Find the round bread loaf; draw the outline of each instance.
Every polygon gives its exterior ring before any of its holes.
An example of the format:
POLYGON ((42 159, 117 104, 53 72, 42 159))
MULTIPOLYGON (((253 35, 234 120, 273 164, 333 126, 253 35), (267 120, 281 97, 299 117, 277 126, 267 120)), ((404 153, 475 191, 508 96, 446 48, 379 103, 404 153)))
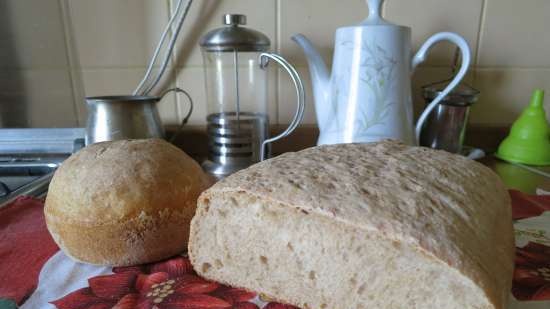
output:
POLYGON ((47 226, 54 240, 67 255, 78 261, 93 264, 119 266, 133 265, 159 260, 186 250, 189 233, 189 224, 195 212, 198 195, 210 184, 209 178, 196 162, 178 148, 160 139, 143 139, 99 143, 88 146, 66 160, 55 173, 51 182, 44 209, 47 226))

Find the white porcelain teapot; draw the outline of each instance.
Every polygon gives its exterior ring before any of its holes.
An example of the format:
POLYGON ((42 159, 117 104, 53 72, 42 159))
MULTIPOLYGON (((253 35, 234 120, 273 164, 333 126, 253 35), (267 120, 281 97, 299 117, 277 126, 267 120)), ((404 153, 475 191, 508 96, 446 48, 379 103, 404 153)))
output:
POLYGON ((331 76, 321 57, 307 38, 300 34, 293 36, 293 40, 303 48, 307 58, 312 80, 317 120, 320 131, 318 145, 327 144, 357 142, 370 142, 388 138, 397 139, 412 145, 417 144, 421 128, 428 115, 447 94, 460 83, 467 71, 470 63, 470 50, 466 41, 456 33, 444 32, 438 33, 430 37, 413 57, 411 47, 411 28, 393 24, 383 19, 380 13, 383 0, 367 0, 369 11, 369 17, 358 25, 340 28, 336 30, 335 48, 331 76), (411 75, 417 65, 424 61, 427 53, 434 44, 446 40, 455 44, 461 49, 462 61, 461 68, 447 87, 427 107, 421 115, 415 128, 413 121, 413 110, 411 94, 411 75))

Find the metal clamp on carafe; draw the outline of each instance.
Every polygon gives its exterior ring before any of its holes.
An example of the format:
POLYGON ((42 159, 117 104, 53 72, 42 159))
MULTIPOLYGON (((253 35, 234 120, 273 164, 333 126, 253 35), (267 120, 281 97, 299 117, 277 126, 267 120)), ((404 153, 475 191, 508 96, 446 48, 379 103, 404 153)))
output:
POLYGON ((222 22, 227 26, 210 31, 200 41, 203 58, 206 84, 207 102, 207 131, 209 146, 208 159, 203 164, 203 168, 212 175, 221 178, 241 169, 268 158, 270 153, 269 144, 290 134, 299 124, 303 118, 305 99, 303 84, 295 68, 279 55, 268 52, 270 45, 270 39, 260 32, 241 26, 246 24, 246 15, 225 14, 222 22), (280 64, 290 76, 296 88, 297 104, 295 115, 287 129, 275 137, 269 137, 269 123, 267 89, 268 73, 266 69, 270 60, 280 64))

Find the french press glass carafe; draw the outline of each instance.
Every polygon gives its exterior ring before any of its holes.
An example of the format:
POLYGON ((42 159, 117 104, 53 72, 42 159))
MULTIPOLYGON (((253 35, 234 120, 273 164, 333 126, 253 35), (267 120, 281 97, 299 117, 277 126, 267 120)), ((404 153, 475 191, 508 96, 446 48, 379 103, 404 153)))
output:
POLYGON ((219 178, 223 177, 269 157, 269 143, 287 136, 296 128, 303 118, 305 97, 302 81, 293 66, 277 54, 267 52, 270 46, 270 39, 260 32, 241 26, 246 24, 246 15, 226 14, 223 18, 224 27, 213 30, 206 34, 200 41, 203 58, 205 74, 207 101, 207 130, 209 146, 208 160, 203 163, 203 169, 219 178), (270 60, 277 62, 288 72, 296 88, 297 106, 294 117, 287 129, 277 136, 269 138, 269 126, 267 85, 268 73, 266 69, 270 60))

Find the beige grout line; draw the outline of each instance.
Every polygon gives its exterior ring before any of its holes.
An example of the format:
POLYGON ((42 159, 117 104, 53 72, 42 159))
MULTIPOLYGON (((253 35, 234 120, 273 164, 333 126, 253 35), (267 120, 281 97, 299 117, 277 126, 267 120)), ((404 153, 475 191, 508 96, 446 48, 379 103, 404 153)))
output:
POLYGON ((79 111, 81 107, 78 103, 78 100, 85 96, 84 87, 81 75, 82 69, 80 68, 76 44, 73 39, 70 22, 70 13, 68 5, 68 0, 58 0, 59 10, 61 17, 61 21, 63 25, 63 34, 65 46, 65 50, 68 60, 68 67, 65 69, 68 73, 71 86, 71 90, 73 110, 74 115, 77 127, 81 125, 80 117, 80 113, 79 111), (73 74, 73 70, 78 70, 77 74, 73 74))
MULTIPOLYGON (((170 0, 165 0, 166 7, 167 9, 167 13, 165 23, 169 23, 168 22, 170 19, 172 12, 172 1, 170 0)), ((176 59, 176 50, 175 47, 170 56, 170 66, 174 66, 176 59)), ((173 28, 171 27, 169 32, 168 35, 169 35, 168 39, 171 39, 173 35, 173 28)))
POLYGON ((28 67, 27 66, 19 67, 0 66, 0 69, 4 71, 5 72, 20 72, 41 71, 65 71, 71 69, 75 70, 76 69, 80 69, 79 67, 65 66, 54 66, 50 67, 46 66, 28 67))
POLYGON ((481 12, 480 17, 478 28, 478 34, 476 44, 476 49, 474 55, 474 71, 472 84, 475 86, 477 81, 477 70, 481 69, 480 68, 479 65, 481 49, 482 40, 483 36, 483 32, 485 25, 487 10, 487 1, 489 0, 482 0, 481 12))
MULTIPOLYGON (((143 74, 144 73, 146 68, 147 68, 147 64, 141 64, 143 65, 139 65, 117 66, 80 66, 81 69, 90 71, 99 70, 143 70, 143 74)), ((161 67, 158 65, 153 66, 154 69, 158 69, 161 67)), ((175 68, 175 66, 168 65, 167 68, 175 68)), ((42 69, 50 69, 46 67, 42 69)), ((57 68, 52 68, 55 69, 57 68)))
MULTIPOLYGON (((520 66, 472 66, 472 70, 499 70, 503 71, 508 70, 542 71, 549 71, 550 67, 546 66, 536 66, 531 67, 527 66, 522 67, 520 66)), ((109 66, 103 67, 97 66, 89 66, 87 67, 80 67, 79 70, 89 72, 96 72, 118 70, 144 70, 147 66, 109 66)), ((2 70, 14 72, 37 71, 62 71, 70 69, 66 67, 42 67, 30 68, 4 67, 2 70)), ((187 69, 202 69, 203 65, 188 65, 182 66, 167 67, 170 69, 186 70, 187 69)), ((417 68, 424 69, 446 69, 449 67, 445 65, 421 65, 417 68)), ((307 69, 309 65, 305 64, 292 64, 296 68, 307 69)), ((74 70, 74 67, 69 68, 74 70)))
MULTIPOLYGON (((172 84, 168 87, 178 87, 178 78, 181 68, 177 66, 177 58, 178 44, 176 44, 170 56, 170 66, 167 70, 165 74, 171 74, 172 84)), ((181 110, 180 98, 177 94, 173 94, 175 97, 175 106, 176 118, 178 123, 182 121, 183 114, 181 110)), ((172 14, 173 8, 173 0, 166 0, 167 14, 167 18, 165 23, 168 23, 172 14)), ((169 39, 171 39, 174 34, 172 26, 169 32, 169 39)))
POLYGON ((477 66, 473 69, 480 71, 507 71, 511 70, 520 71, 550 71, 550 67, 525 67, 505 66, 507 67, 501 66, 477 66))
MULTIPOLYGON (((276 43, 276 50, 279 55, 282 49, 281 38, 281 28, 280 30, 281 24, 281 0, 276 0, 275 3, 275 34, 277 42, 276 43)), ((280 120, 279 109, 280 105, 279 98, 280 98, 279 93, 281 91, 280 86, 280 70, 276 70, 275 77, 275 87, 276 91, 274 91, 275 101, 275 114, 276 124, 280 124, 280 120)))

